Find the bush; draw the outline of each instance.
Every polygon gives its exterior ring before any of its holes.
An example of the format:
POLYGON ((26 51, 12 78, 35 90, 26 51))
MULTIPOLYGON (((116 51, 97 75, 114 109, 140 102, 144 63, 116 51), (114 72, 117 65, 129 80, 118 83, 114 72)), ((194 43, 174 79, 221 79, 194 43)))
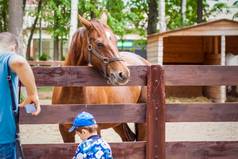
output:
POLYGON ((61 61, 64 61, 65 60, 65 56, 62 56, 61 59, 61 61))
POLYGON ((42 61, 46 61, 51 58, 50 57, 48 54, 44 53, 43 53, 39 56, 39 60, 42 61))

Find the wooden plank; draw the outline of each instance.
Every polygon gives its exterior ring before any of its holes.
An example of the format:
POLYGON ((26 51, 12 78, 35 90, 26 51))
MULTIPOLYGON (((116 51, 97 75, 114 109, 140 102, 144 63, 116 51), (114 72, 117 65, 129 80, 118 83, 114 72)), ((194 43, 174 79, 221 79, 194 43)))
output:
POLYGON ((221 103, 219 104, 210 103, 206 104, 168 104, 166 105, 167 111, 167 117, 166 121, 169 122, 229 122, 238 121, 238 103, 221 103))
POLYGON ((237 159, 238 153, 238 141, 230 141, 232 142, 226 141, 228 142, 170 142, 166 143, 166 159, 237 159))
POLYGON ((27 114, 24 109, 25 108, 21 108, 20 113, 20 123, 23 124, 48 124, 67 123, 71 123, 74 118, 78 113, 82 111, 86 111, 92 113, 95 117, 96 118, 98 123, 116 123, 129 122, 144 123, 145 121, 146 104, 121 104, 101 105, 97 105, 81 104, 75 105, 42 105, 42 112, 36 117, 32 116, 31 114, 27 114), (106 111, 106 116, 105 114, 106 111))
POLYGON ((164 63, 196 63, 194 64, 198 63, 202 63, 204 60, 204 55, 201 53, 196 52, 198 53, 196 53, 192 51, 187 52, 170 52, 164 51, 164 63), (192 55, 191 53, 192 52, 192 55))
MULTIPOLYGON (((77 144, 31 144, 23 145, 23 149, 25 156, 26 159, 67 159, 72 158, 74 154, 77 147, 77 144)), ((125 142, 121 143, 110 143, 110 145, 112 149, 113 157, 116 159, 145 159, 145 142, 125 142)))
POLYGON ((238 54, 238 44, 237 46, 238 42, 238 36, 226 36, 226 41, 227 41, 226 45, 226 49, 227 53, 229 53, 238 54))
POLYGON ((238 71, 238 67, 236 66, 226 66, 206 65, 164 65, 165 73, 165 81, 167 86, 186 86, 184 85, 191 86, 202 86, 223 85, 237 85, 238 83, 238 77, 237 75, 238 71))
POLYGON ((192 57, 192 55, 197 53, 204 54, 202 48, 202 42, 201 45, 192 45, 186 46, 189 44, 187 43, 182 43, 180 44, 166 44, 164 47, 164 51, 167 52, 174 52, 172 53, 180 52, 184 52, 190 54, 192 57), (194 49, 195 48, 197 49, 194 49))
MULTIPOLYGON (((64 66, 66 67, 33 67, 33 71, 35 76, 36 82, 38 86, 102 86, 106 85, 109 86, 106 79, 95 70, 91 67, 83 67, 85 66, 78 67, 80 66, 76 67, 64 66)), ((130 69, 131 77, 128 84, 126 85, 146 85, 147 66, 130 66, 129 69, 130 69)))
MULTIPOLYGON (((169 36, 171 37, 167 37, 164 39, 165 43, 164 43, 166 46, 167 48, 169 45, 173 45, 173 46, 175 45, 179 47, 181 46, 183 47, 185 46, 190 48, 191 46, 195 47, 193 46, 199 46, 197 45, 201 46, 202 44, 202 38, 203 38, 202 36, 198 37, 192 36, 169 36), (190 43, 189 44, 189 45, 186 44, 190 43)), ((198 49, 200 49, 199 47, 198 49)))
POLYGON ((146 113, 147 121, 147 139, 148 143, 146 149, 146 159, 165 159, 165 99, 164 76, 164 72, 161 66, 157 65, 152 65, 149 70, 148 73, 147 97, 147 115, 146 113))
POLYGON ((164 35, 164 37, 173 36, 202 36, 200 35, 207 36, 212 36, 229 35, 231 36, 238 35, 238 31, 237 28, 234 28, 230 30, 231 29, 224 30, 222 30, 226 28, 222 28, 218 30, 217 30, 214 28, 209 28, 209 29, 205 31, 201 30, 189 30, 176 32, 172 33, 167 33, 169 34, 164 35))

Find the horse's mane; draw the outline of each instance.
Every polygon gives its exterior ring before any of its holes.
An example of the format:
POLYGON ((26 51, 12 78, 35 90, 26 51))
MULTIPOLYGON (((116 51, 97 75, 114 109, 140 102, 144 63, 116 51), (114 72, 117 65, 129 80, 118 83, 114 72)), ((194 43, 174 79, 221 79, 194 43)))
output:
POLYGON ((71 41, 70 47, 68 51, 68 55, 65 61, 65 65, 79 66, 84 66, 88 64, 86 59, 85 56, 87 53, 88 30, 94 29, 98 34, 100 34, 105 32, 105 28, 108 29, 110 29, 107 25, 103 24, 100 22, 96 20, 91 20, 91 28, 87 29, 84 27, 79 28, 74 34, 71 41))

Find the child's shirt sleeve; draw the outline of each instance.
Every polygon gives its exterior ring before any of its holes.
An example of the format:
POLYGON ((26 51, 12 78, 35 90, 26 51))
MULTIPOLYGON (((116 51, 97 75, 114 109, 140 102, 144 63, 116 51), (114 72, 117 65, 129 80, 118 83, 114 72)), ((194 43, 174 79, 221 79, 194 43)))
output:
POLYGON ((74 156, 73 159, 84 159, 84 156, 82 151, 81 144, 79 144, 76 151, 74 156))

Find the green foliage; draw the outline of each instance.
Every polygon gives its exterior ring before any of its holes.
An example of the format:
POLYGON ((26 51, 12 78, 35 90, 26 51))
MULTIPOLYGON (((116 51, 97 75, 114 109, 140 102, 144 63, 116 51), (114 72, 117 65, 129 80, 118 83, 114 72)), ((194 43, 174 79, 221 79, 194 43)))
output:
POLYGON ((135 48, 140 48, 142 50, 146 50, 147 40, 135 40, 133 45, 134 45, 135 48))
POLYGON ((136 33, 142 36, 145 36, 146 34, 146 29, 147 23, 148 21, 146 16, 148 11, 148 4, 147 0, 131 0, 127 2, 126 6, 128 6, 128 8, 129 12, 126 12, 126 19, 131 27, 128 31, 128 33, 136 33))
POLYGON ((229 13, 229 7, 226 3, 218 2, 212 6, 211 9, 204 10, 204 17, 207 19, 212 16, 214 17, 219 13, 229 13))
POLYGON ((70 11, 70 1, 66 0, 56 1, 52 0, 49 0, 45 1, 43 8, 40 14, 41 17, 43 21, 45 21, 47 24, 47 28, 50 33, 55 37, 67 38, 69 33, 70 11))
POLYGON ((65 60, 65 56, 61 56, 61 61, 64 61, 65 60))
MULTIPOLYGON (((172 29, 177 28, 183 25, 181 21, 182 21, 182 18, 180 13, 181 11, 180 5, 181 1, 179 0, 167 0, 166 3, 166 12, 165 14, 170 16, 167 16, 167 24, 169 29, 172 29)), ((189 3, 189 2, 190 1, 186 2, 189 3)), ((187 9, 189 9, 188 7, 187 9)))
POLYGON ((126 24, 124 18, 125 20, 125 13, 123 11, 124 7, 125 9, 125 5, 123 1, 124 0, 115 0, 115 2, 113 1, 107 0, 106 3, 106 7, 108 11, 109 15, 108 20, 108 24, 112 29, 117 34, 121 36, 122 36, 126 33, 125 30, 126 24))
MULTIPOLYGON (((140 34, 138 35, 146 36, 146 29, 148 21, 147 19, 148 11, 148 0, 92 0, 85 0, 81 1, 79 0, 78 8, 79 14, 90 20, 93 14, 97 19, 101 14, 101 13, 105 11, 109 14, 108 20, 108 24, 112 29, 115 33, 121 37, 126 34, 133 33, 140 34)), ((48 0, 43 2, 43 6, 39 14, 43 22, 47 24, 47 29, 53 37, 59 37, 59 39, 67 39, 69 34, 70 22, 71 1, 67 0, 48 0)), ((181 0, 165 0, 166 6, 166 12, 167 26, 169 29, 173 29, 192 24, 196 23, 197 19, 197 1, 193 0, 187 0, 186 9, 186 18, 184 23, 182 22, 181 11, 181 0)), ((209 6, 206 0, 203 0, 203 12, 205 22, 209 17, 221 12, 226 12, 228 7, 226 3, 222 3, 219 1, 212 7, 209 6)), ((8 0, 0 0, 0 31, 7 31, 7 10, 8 0)), ((36 17, 37 12, 35 9, 27 13, 34 17, 36 17)), ((234 2, 233 6, 238 8, 238 1, 234 2)), ((234 18, 238 18, 238 12, 234 14, 234 18)))
MULTIPOLYGON (((233 7, 237 9, 238 10, 238 1, 235 1, 232 6, 233 7)), ((238 19, 238 11, 235 13, 234 12, 233 19, 238 19)))
POLYGON ((78 11, 79 14, 84 16, 85 18, 90 19, 91 19, 91 18, 90 14, 93 13, 96 15, 97 18, 102 12, 103 10, 103 3, 96 0, 82 0, 84 1, 79 0, 78 11))
MULTIPOLYGON (((181 10, 181 0, 166 0, 166 8, 167 22, 167 26, 169 29, 173 29, 178 28, 183 26, 192 25, 196 23, 197 21, 197 1, 193 0, 187 0, 186 9, 186 19, 184 24, 182 23, 181 10)), ((210 16, 213 16, 221 12, 227 12, 227 9, 228 7, 226 3, 222 3, 218 1, 214 6, 210 7, 207 2, 206 0, 203 0, 203 17, 204 21, 207 21, 210 16)))
POLYGON ((39 54, 39 60, 42 61, 46 61, 50 59, 50 56, 48 54, 44 53, 43 52, 40 56, 39 54))

